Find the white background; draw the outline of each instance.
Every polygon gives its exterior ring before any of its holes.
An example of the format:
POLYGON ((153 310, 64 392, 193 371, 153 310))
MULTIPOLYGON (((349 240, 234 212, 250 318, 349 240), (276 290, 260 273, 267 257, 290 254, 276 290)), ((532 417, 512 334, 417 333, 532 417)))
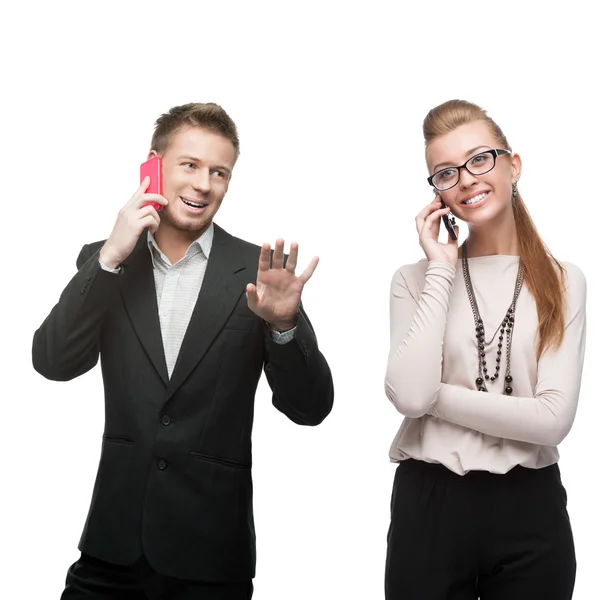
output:
POLYGON ((332 415, 313 430, 292 424, 272 407, 264 379, 258 388, 254 442, 255 512, 259 543, 255 599, 381 599, 393 467, 386 454, 402 418, 384 396, 383 381, 388 349, 388 292, 394 269, 421 258, 413 217, 432 197, 426 180, 421 124, 428 109, 455 96, 479 103, 495 118, 524 162, 520 190, 544 238, 556 256, 579 264, 588 278, 588 348, 577 420, 561 449, 561 465, 578 552, 577 600, 590 599, 597 591, 600 524, 596 494, 599 402, 594 376, 598 359, 598 244, 599 110, 597 20, 586 2, 365 2, 171 2, 54 2, 5 5, 0 16, 2 221, 1 430, 2 597, 13 600, 59 598, 68 566, 78 558, 77 544, 89 505, 103 427, 103 399, 99 368, 70 383, 48 382, 31 369, 31 338, 75 271, 75 260, 82 244, 108 237, 118 210, 138 186, 138 167, 147 154, 155 117, 175 105, 195 101, 217 101, 238 124, 242 151, 229 191, 216 221, 231 233, 257 243, 282 237, 299 241, 302 268, 315 253, 322 261, 305 291, 304 302, 334 376, 337 397, 332 415))

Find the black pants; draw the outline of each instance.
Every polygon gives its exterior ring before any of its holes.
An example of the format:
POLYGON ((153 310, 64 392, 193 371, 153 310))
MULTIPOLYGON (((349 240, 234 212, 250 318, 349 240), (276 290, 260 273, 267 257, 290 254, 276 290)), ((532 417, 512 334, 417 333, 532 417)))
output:
POLYGON ((157 574, 143 557, 131 566, 117 566, 83 554, 69 569, 66 581, 66 587, 60 600, 200 600, 250 600, 253 593, 253 585, 251 581, 238 583, 205 582, 182 580, 157 574))
POLYGON ((385 577, 385 600, 571 600, 575 581, 576 563, 572 533, 566 506, 566 495, 557 465, 537 470, 516 467, 506 474, 500 475, 477 471, 460 477, 443 466, 409 459, 400 463, 396 471, 393 489, 385 577))

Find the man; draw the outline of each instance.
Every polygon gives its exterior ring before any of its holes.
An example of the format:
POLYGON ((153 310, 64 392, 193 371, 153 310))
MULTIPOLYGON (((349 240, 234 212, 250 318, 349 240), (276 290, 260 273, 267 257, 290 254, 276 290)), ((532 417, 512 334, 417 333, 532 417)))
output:
POLYGON ((77 261, 78 271, 33 339, 33 368, 50 380, 68 381, 90 370, 101 359, 105 393, 106 419, 100 462, 88 516, 79 545, 81 557, 69 570, 63 598, 156 598, 250 599, 255 566, 255 538, 252 505, 251 438, 255 392, 263 367, 273 394, 273 404, 296 424, 318 425, 332 409, 333 389, 331 374, 300 301, 303 287, 317 267, 316 257, 301 276, 295 274, 298 246, 294 243, 285 262, 282 239, 277 241, 272 255, 268 244, 258 247, 228 234, 212 222, 226 193, 240 148, 235 124, 221 107, 213 103, 177 106, 157 120, 149 157, 162 156, 164 195, 147 194, 148 177, 120 212, 108 240, 84 246, 77 261))

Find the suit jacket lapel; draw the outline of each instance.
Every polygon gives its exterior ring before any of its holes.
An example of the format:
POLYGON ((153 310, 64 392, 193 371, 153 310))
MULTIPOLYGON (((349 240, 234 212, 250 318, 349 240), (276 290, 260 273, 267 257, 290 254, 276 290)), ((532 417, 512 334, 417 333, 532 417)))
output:
POLYGON ((237 240, 215 224, 214 239, 201 289, 188 326, 168 388, 167 401, 201 360, 222 328, 245 289, 248 279, 247 266, 237 240))
POLYGON ((147 242, 147 233, 143 233, 140 238, 133 252, 123 264, 124 271, 123 275, 124 279, 121 290, 126 310, 137 335, 152 363, 166 385, 169 381, 160 326, 152 261, 147 242))

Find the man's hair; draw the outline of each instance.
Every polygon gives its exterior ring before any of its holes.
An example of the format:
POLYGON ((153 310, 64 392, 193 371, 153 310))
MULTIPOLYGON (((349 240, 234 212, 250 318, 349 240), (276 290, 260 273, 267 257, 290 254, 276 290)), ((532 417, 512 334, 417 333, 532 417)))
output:
POLYGON ((221 106, 215 103, 191 103, 171 108, 168 113, 162 114, 156 121, 151 143, 151 149, 162 155, 169 145, 175 133, 184 127, 189 126, 200 127, 213 133, 221 135, 231 141, 235 151, 235 160, 239 155, 239 139, 235 123, 221 106))

